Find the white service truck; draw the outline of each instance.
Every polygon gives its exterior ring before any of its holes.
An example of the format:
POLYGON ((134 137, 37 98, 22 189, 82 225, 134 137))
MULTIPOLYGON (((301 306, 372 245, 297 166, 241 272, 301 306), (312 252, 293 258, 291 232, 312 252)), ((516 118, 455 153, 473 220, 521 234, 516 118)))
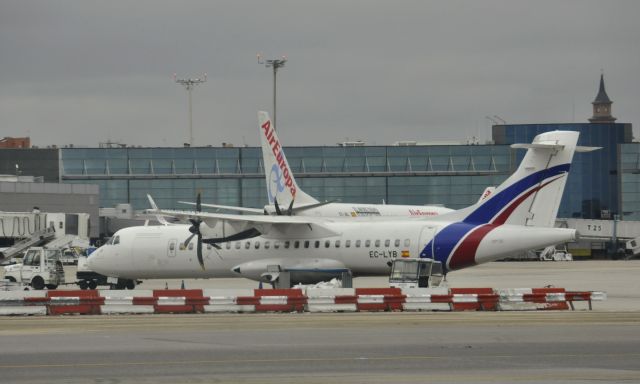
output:
POLYGON ((25 253, 21 263, 11 265, 4 267, 5 271, 5 279, 11 282, 18 282, 25 285, 30 285, 33 289, 40 290, 45 288, 54 289, 65 282, 64 268, 61 260, 62 254, 60 249, 49 249, 42 247, 31 247, 25 253))
POLYGON ((441 287, 446 285, 443 271, 442 262, 427 258, 404 258, 400 259, 396 259, 392 261, 389 282, 390 287, 395 288, 432 288, 441 287))

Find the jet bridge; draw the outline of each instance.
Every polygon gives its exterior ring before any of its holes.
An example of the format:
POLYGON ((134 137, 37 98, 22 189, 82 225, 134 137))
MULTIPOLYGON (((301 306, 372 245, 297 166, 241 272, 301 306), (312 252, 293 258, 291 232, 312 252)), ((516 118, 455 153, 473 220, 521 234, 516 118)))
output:
POLYGON ((34 212, 0 212, 0 240, 11 246, 0 250, 0 262, 20 254, 30 247, 39 246, 46 246, 50 248, 66 246, 77 239, 83 239, 88 243, 89 221, 89 215, 84 213, 75 214, 55 213, 43 213, 34 208, 34 212))

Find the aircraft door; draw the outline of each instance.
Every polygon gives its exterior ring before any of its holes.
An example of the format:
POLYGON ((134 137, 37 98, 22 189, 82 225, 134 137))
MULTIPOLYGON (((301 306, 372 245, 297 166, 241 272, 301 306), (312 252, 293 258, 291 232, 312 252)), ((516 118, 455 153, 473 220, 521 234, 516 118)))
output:
POLYGON ((172 257, 171 258, 176 256, 178 244, 178 240, 176 239, 170 239, 168 243, 167 253, 168 257, 172 257))
POLYGON ((421 232, 420 237, 418 244, 418 249, 416 254, 420 257, 427 258, 434 258, 434 254, 436 249, 435 239, 435 235, 438 231, 438 226, 424 226, 421 232), (429 248, 426 247, 429 246, 429 248))

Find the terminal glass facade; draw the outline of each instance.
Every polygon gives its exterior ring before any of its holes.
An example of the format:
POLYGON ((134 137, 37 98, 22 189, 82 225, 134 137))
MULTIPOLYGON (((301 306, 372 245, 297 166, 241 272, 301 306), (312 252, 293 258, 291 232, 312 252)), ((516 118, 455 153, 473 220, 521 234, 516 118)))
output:
MULTIPOLYGON (((578 145, 602 148, 594 152, 582 153, 576 153, 558 214, 559 217, 595 219, 610 219, 615 215, 622 214, 624 198, 621 194, 621 185, 623 178, 619 169, 619 160, 621 156, 621 147, 632 141, 630 124, 608 123, 604 124, 584 123, 575 123, 571 124, 533 124, 494 126, 494 141, 499 144, 530 143, 536 135, 545 132, 557 130, 568 130, 581 132, 578 145)), ((520 151, 515 159, 518 163, 524 155, 524 151, 520 151)), ((627 144, 631 147, 637 148, 637 144, 627 144)))
MULTIPOLYGON (((442 204, 451 208, 462 208, 475 202, 486 187, 502 183, 514 168, 512 152, 506 145, 479 146, 475 145, 452 145, 444 146, 289 147, 284 150, 300 188, 320 200, 339 200, 343 202, 409 204, 442 204)), ((100 185, 100 207, 112 207, 120 203, 131 203, 136 210, 150 207, 145 194, 151 194, 161 208, 186 209, 179 201, 194 201, 196 193, 202 193, 203 202, 250 207, 263 207, 267 202, 261 149, 256 147, 232 148, 201 147, 195 148, 61 148, 60 174, 64 183, 91 183, 100 185)))
POLYGON ((636 143, 632 144, 621 144, 621 160, 620 169, 622 173, 621 182, 622 218, 625 220, 631 220, 640 221, 640 145, 636 143))

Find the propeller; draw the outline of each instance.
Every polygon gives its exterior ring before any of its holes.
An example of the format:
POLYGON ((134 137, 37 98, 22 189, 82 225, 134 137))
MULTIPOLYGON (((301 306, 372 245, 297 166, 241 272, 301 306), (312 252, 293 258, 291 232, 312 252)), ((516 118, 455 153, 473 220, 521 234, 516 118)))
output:
MULTIPOLYGON (((204 264, 202 252, 202 235, 200 231, 200 226, 203 221, 199 218, 193 218, 189 219, 192 225, 189 229, 191 235, 184 241, 184 245, 186 248, 195 235, 197 238, 197 246, 196 244, 197 257, 200 265, 203 270, 205 269, 204 264)), ((201 212, 201 195, 202 194, 198 193, 196 201, 196 212, 201 212)))
MULTIPOLYGON (((282 210, 281 210, 278 202, 276 198, 274 198, 274 204, 276 213, 278 216, 282 216, 283 214, 282 210)), ((294 200, 292 200, 289 205, 286 211, 286 215, 288 216, 292 216, 293 210, 294 200)))

